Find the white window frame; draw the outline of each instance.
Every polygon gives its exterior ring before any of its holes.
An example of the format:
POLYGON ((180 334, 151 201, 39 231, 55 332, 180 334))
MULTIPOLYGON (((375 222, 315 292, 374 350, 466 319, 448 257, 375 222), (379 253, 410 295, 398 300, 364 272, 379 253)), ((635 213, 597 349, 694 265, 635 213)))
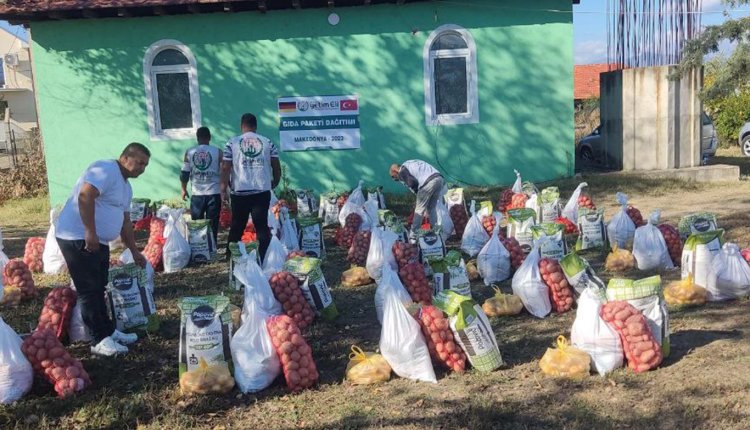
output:
POLYGON ((143 73, 148 114, 149 131, 151 140, 194 139, 196 130, 201 126, 201 109, 196 60, 189 48, 179 41, 171 39, 164 39, 156 42, 149 47, 144 56, 143 65, 143 73), (176 129, 161 129, 160 113, 156 80, 156 75, 169 73, 187 73, 188 77, 192 117, 192 127, 176 129), (152 66, 153 60, 161 52, 168 49, 173 49, 182 53, 188 59, 189 65, 152 66))
POLYGON ((431 126, 438 125, 467 124, 479 123, 478 81, 476 45, 472 36, 466 29, 454 24, 446 24, 435 29, 426 40, 423 52, 423 59, 425 99, 425 116, 426 124, 431 126), (436 99, 434 91, 434 63, 436 58, 465 58, 467 69, 467 113, 457 114, 436 114, 436 99), (444 33, 456 33, 461 36, 466 43, 467 49, 462 49, 433 51, 430 49, 435 40, 444 33))

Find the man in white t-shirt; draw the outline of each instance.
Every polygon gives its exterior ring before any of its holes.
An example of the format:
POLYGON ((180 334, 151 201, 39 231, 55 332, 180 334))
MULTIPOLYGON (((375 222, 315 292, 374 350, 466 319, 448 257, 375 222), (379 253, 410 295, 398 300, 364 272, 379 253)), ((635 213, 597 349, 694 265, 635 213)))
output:
POLYGON ((228 141, 223 153, 221 191, 223 197, 231 201, 232 221, 227 243, 239 242, 250 216, 256 231, 260 258, 263 262, 272 235, 268 224, 268 213, 270 202, 271 190, 277 186, 281 177, 281 171, 278 148, 270 139, 256 133, 257 127, 257 119, 253 114, 247 113, 241 116, 241 135, 234 137, 228 141))
POLYGON ((200 127, 196 133, 198 144, 188 149, 184 156, 184 162, 180 176, 183 201, 188 197, 187 184, 190 180, 192 193, 190 201, 191 216, 193 220, 206 219, 210 220, 215 245, 217 238, 221 206, 220 183, 220 164, 222 155, 220 149, 210 145, 211 137, 210 130, 206 127, 200 127))
POLYGON ((411 230, 412 235, 420 229, 422 224, 423 216, 428 215, 432 224, 435 225, 437 218, 436 206, 445 182, 440 172, 427 162, 420 160, 407 160, 402 165, 394 164, 390 166, 390 175, 394 181, 400 181, 416 195, 416 203, 411 230))
POLYGON ((126 334, 117 330, 107 311, 104 296, 108 279, 110 254, 108 243, 120 236, 124 244, 132 253, 135 262, 144 268, 147 260, 137 249, 129 212, 132 195, 132 190, 128 180, 140 176, 148 164, 151 152, 141 143, 130 143, 123 151, 118 160, 99 160, 90 165, 78 180, 60 215, 56 225, 56 237, 76 289, 83 321, 90 331, 93 338, 92 354, 108 356, 127 353, 128 349, 125 345, 135 342, 138 337, 134 334, 126 334))

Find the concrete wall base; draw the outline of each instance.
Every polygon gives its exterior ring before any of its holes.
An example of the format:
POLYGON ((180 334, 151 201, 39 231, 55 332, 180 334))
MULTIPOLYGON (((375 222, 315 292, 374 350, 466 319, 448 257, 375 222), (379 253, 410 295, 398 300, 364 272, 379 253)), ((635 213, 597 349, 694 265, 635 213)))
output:
POLYGON ((607 173, 607 175, 622 175, 653 178, 663 178, 678 179, 699 182, 735 182, 740 180, 740 166, 720 164, 722 165, 715 165, 674 169, 655 170, 645 171, 628 171, 607 173))

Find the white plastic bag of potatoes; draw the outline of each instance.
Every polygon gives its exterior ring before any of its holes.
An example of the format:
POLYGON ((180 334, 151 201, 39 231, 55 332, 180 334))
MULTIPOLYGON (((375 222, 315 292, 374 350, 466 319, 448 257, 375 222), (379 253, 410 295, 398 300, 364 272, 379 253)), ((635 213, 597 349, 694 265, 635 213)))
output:
POLYGON ((660 215, 660 210, 656 209, 651 214, 646 225, 636 228, 633 243, 633 255, 636 261, 639 270, 666 269, 670 269, 674 268, 666 242, 660 231, 656 226, 658 223, 660 215))
POLYGON ((527 311, 532 315, 538 318, 543 318, 549 314, 552 310, 549 294, 549 289, 542 278, 539 268, 540 255, 539 248, 548 238, 543 236, 534 246, 514 275, 512 279, 512 286, 513 294, 519 297, 527 311))
POLYGON ((9 404, 18 400, 30 390, 34 379, 31 365, 21 350, 22 341, 15 331, 0 318, 0 404, 9 404))
POLYGON ((732 242, 724 244, 720 253, 713 258, 710 270, 708 275, 706 288, 707 292, 707 300, 714 301, 732 300, 750 295, 750 267, 741 254, 738 246, 732 242))
POLYGON ((624 353, 618 333, 605 322, 600 316, 600 309, 605 300, 602 296, 599 289, 595 287, 588 287, 582 292, 578 302, 576 316, 571 329, 571 341, 573 345, 589 354, 594 368, 602 376, 622 366, 624 353))
POLYGON ((499 239, 498 233, 500 222, 499 217, 496 217, 496 221, 492 236, 479 253, 477 257, 477 268, 486 286, 509 279, 511 273, 510 258, 510 254, 502 244, 499 239))
POLYGON ((271 385, 281 371, 281 365, 266 326, 266 320, 270 315, 259 306, 256 294, 246 294, 243 312, 244 319, 242 324, 230 341, 231 351, 234 367, 234 378, 241 392, 248 393, 260 391, 271 385))

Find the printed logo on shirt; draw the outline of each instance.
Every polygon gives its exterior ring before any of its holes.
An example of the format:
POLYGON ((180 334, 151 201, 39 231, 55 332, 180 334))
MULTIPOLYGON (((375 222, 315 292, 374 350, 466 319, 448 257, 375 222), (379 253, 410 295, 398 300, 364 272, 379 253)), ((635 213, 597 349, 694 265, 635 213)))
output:
POLYGON ((251 137, 251 138, 242 138, 239 144, 240 150, 246 158, 257 158, 262 152, 263 148, 263 144, 259 139, 251 137))
POLYGON ((211 166, 212 162, 212 156, 210 152, 206 151, 197 151, 193 154, 192 158, 193 166, 200 171, 205 171, 211 166))

